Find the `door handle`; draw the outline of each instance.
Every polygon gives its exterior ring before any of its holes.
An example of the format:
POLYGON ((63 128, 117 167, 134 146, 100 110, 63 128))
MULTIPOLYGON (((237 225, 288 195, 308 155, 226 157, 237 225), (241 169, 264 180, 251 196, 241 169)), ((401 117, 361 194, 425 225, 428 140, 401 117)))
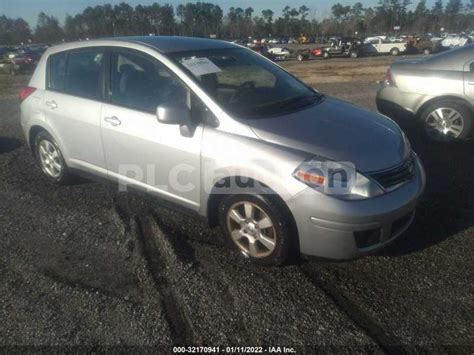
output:
POLYGON ((45 102, 46 106, 50 107, 51 109, 55 109, 59 106, 57 104, 54 100, 52 101, 47 101, 45 102))
POLYGON ((115 116, 111 116, 113 117, 105 117, 104 120, 109 123, 113 126, 117 126, 121 124, 121 123, 120 119, 115 116))

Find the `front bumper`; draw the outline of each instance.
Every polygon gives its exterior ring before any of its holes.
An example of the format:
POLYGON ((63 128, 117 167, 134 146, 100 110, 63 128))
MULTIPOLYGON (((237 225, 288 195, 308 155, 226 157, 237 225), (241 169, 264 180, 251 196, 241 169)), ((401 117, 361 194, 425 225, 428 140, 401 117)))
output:
POLYGON ((400 236, 409 226, 413 220, 416 206, 425 186, 425 173, 419 158, 415 156, 415 174, 413 179, 394 191, 385 194, 371 199, 356 201, 341 200, 321 193, 313 189, 308 188, 287 202, 296 222, 299 236, 300 250, 302 254, 340 260, 356 258, 382 248, 400 236))

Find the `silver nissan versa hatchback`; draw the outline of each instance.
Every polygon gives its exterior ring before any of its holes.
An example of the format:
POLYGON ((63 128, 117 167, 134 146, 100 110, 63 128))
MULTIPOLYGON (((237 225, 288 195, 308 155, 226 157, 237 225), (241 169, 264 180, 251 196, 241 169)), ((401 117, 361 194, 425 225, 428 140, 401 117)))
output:
POLYGON ((78 171, 117 181, 120 189, 138 188, 192 210, 206 218, 211 226, 221 225, 230 243, 246 257, 259 264, 274 265, 283 263, 292 252, 335 259, 350 259, 372 252, 390 243, 406 230, 414 218, 415 208, 426 183, 423 167, 400 128, 391 119, 319 93, 260 55, 232 43, 207 39, 151 36, 106 39, 53 46, 43 55, 29 84, 21 93, 21 123, 36 160, 47 179, 57 183, 65 183, 78 171))

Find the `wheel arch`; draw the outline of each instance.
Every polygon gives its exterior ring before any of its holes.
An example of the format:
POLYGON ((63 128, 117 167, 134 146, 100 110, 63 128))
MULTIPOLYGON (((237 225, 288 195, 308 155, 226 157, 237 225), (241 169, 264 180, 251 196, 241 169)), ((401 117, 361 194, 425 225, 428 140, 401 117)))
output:
POLYGON ((461 103, 465 105, 474 113, 473 105, 469 101, 464 98, 458 96, 452 95, 442 95, 444 96, 439 96, 428 100, 421 105, 416 112, 416 116, 420 119, 422 114, 426 109, 427 107, 438 102, 447 101, 455 101, 459 103, 461 103))
POLYGON ((288 215, 290 220, 296 227, 296 223, 292 214, 289 208, 282 197, 273 189, 264 183, 256 179, 243 176, 229 176, 219 179, 214 185, 209 195, 207 202, 206 210, 207 218, 210 227, 214 227, 218 225, 218 207, 223 198, 228 195, 222 193, 218 193, 219 185, 226 184, 224 183, 229 182, 233 179, 242 179, 247 181, 256 183, 266 189, 265 193, 269 196, 272 201, 288 215))
POLYGON ((43 127, 39 125, 32 125, 34 126, 30 127, 28 134, 28 144, 33 155, 35 158, 36 154, 34 144, 36 137, 40 132, 45 131, 49 133, 48 130, 43 127))
POLYGON ((241 178, 258 183, 266 189, 267 195, 272 202, 288 217, 288 221, 291 231, 294 236, 290 248, 290 258, 297 258, 300 252, 300 247, 299 234, 295 218, 284 200, 275 190, 263 183, 255 179, 242 176, 227 176, 229 177, 222 178, 214 184, 208 199, 206 208, 208 225, 212 228, 219 226, 219 205, 226 194, 217 193, 218 185, 236 178, 241 178), (268 194, 269 190, 271 194, 268 194))

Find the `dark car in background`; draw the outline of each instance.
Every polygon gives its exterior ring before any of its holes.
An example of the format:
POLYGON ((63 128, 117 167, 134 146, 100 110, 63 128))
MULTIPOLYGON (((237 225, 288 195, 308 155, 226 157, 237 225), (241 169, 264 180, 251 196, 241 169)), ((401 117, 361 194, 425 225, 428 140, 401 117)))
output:
POLYGON ((314 48, 311 52, 312 55, 316 57, 321 57, 325 59, 328 59, 332 57, 346 57, 357 58, 363 54, 363 44, 361 40, 357 38, 343 37, 331 39, 328 46, 314 48))
POLYGON ((0 59, 0 73, 5 74, 11 75, 15 75, 21 73, 26 73, 33 72, 34 68, 35 68, 36 64, 33 59, 25 56, 7 56, 0 59))
POLYGON ((442 51, 443 47, 441 45, 441 41, 433 39, 427 36, 416 36, 408 39, 407 52, 411 54, 421 54, 428 55, 442 51))

